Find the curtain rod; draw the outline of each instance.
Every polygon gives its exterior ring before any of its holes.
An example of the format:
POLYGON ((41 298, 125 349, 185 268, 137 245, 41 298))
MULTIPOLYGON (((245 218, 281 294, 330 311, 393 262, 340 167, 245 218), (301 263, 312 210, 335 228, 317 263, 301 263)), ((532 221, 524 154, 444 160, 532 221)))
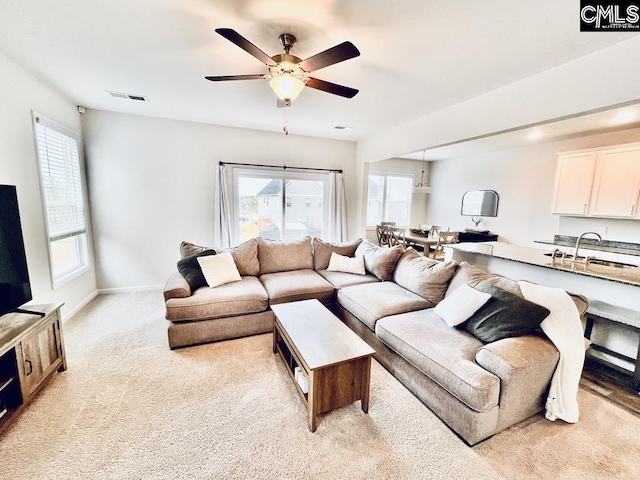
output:
POLYGON ((344 173, 342 169, 330 169, 322 168, 300 167, 289 167, 285 165, 278 166, 278 165, 253 164, 246 163, 224 162, 219 162, 220 165, 226 165, 249 166, 253 167, 276 168, 285 170, 289 169, 298 170, 324 171, 340 173, 344 173))

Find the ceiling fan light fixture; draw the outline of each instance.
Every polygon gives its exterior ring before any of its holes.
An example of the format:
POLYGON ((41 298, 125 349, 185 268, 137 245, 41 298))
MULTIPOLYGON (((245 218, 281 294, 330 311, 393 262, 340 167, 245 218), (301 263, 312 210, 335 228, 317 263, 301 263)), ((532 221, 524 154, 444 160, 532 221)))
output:
POLYGON ((304 81, 288 73, 284 73, 273 77, 269 81, 270 86, 276 95, 283 101, 288 100, 292 101, 296 99, 305 86, 304 81))

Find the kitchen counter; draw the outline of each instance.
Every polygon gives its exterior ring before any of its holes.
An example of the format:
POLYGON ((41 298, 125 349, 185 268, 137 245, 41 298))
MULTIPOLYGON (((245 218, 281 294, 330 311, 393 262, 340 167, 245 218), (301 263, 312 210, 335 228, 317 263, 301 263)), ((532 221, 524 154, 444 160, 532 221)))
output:
POLYGON ((640 267, 625 268, 569 262, 543 255, 555 249, 551 244, 545 249, 520 246, 499 242, 482 243, 462 243, 445 247, 446 258, 452 258, 458 262, 467 261, 484 270, 516 280, 523 280, 562 289, 572 293, 582 295, 588 300, 589 306, 585 317, 586 333, 592 342, 592 347, 588 350, 590 358, 625 373, 626 382, 636 390, 640 389, 640 371, 640 361, 638 357, 638 337, 635 333, 640 319, 640 267))
MULTIPOLYGON (((636 256, 640 256, 640 244, 609 240, 599 241, 591 235, 582 239, 580 245, 581 250, 585 249, 610 253, 636 256)), ((533 241, 536 243, 575 248, 577 237, 561 235, 555 235, 553 240, 539 240, 533 241)))
MULTIPOLYGON (((507 260, 570 273, 574 274, 602 279, 635 286, 640 286, 640 267, 628 268, 623 268, 591 264, 575 263, 543 255, 551 250, 546 250, 509 244, 501 242, 487 242, 483 243, 463 243, 447 246, 453 250, 462 251, 475 254, 507 260)), ((585 249, 592 250, 592 245, 585 245, 585 249)))

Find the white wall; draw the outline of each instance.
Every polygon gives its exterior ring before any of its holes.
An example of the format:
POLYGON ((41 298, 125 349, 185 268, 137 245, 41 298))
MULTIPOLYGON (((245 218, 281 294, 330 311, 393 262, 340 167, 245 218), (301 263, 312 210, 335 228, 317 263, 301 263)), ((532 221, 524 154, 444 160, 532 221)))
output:
POLYGON ((92 110, 88 110, 83 119, 86 156, 93 226, 98 288, 115 289, 163 284, 179 260, 179 243, 184 240, 203 245, 214 245, 213 211, 215 186, 214 177, 219 161, 344 169, 349 238, 355 237, 359 228, 357 176, 355 166, 356 143, 187 122, 92 110))
POLYGON ((554 234, 577 235, 588 230, 599 231, 600 227, 607 226, 606 239, 640 243, 640 221, 624 220, 559 217, 550 213, 553 193, 557 156, 559 152, 637 142, 640 135, 640 129, 631 129, 624 131, 597 135, 449 160, 433 162, 431 166, 431 183, 434 192, 428 196, 427 215, 428 223, 451 226, 452 231, 473 226, 470 217, 460 216, 461 196, 468 190, 486 189, 497 191, 499 198, 498 217, 485 219, 481 226, 501 235, 499 240, 521 245, 534 246, 533 240, 552 240, 554 234))
POLYGON ((27 259, 34 303, 66 302, 63 308, 63 319, 66 319, 94 295, 96 290, 95 270, 93 269, 55 290, 52 289, 48 253, 44 211, 41 196, 32 123, 31 111, 33 110, 73 130, 81 132, 81 122, 74 103, 36 78, 0 53, 0 183, 5 184, 16 185, 17 191, 27 259))

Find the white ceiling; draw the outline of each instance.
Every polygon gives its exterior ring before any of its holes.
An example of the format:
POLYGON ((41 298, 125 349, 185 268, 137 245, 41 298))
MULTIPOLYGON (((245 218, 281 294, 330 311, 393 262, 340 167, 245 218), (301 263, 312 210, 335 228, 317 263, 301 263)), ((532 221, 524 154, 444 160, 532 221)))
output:
POLYGON ((635 36, 627 32, 579 33, 579 1, 555 0, 522 1, 420 0, 390 2, 383 0, 231 0, 2 0, 0 4, 0 51, 65 94, 77 104, 89 108, 274 131, 282 131, 283 109, 276 109, 276 99, 265 80, 215 83, 204 80, 205 75, 229 75, 267 72, 263 64, 213 31, 223 26, 235 30, 270 55, 282 53, 277 37, 282 32, 292 33, 299 39, 291 53, 304 59, 348 39, 355 44, 362 56, 315 72, 315 77, 361 90, 353 100, 306 88, 287 112, 290 133, 355 141, 413 120, 635 36), (149 103, 112 98, 107 90, 147 96, 149 103), (335 125, 356 126, 356 130, 334 130, 335 125))

